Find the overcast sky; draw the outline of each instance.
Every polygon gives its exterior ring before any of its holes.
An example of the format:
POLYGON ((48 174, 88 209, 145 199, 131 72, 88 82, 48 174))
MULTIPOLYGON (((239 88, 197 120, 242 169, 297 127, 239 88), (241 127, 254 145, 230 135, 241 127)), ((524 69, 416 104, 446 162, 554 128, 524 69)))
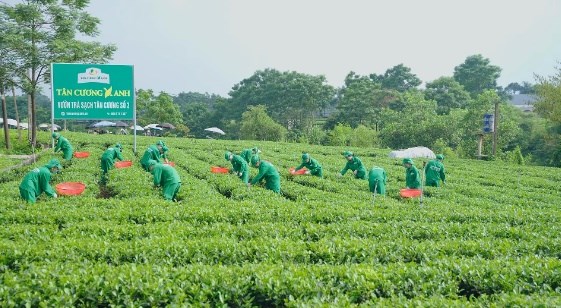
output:
POLYGON ((135 87, 176 94, 189 91, 215 93, 226 97, 232 86, 259 70, 267 68, 325 76, 331 85, 341 87, 345 76, 352 70, 363 76, 372 73, 382 74, 389 68, 402 63, 407 66, 425 83, 442 76, 452 76, 454 67, 464 62, 467 56, 481 54, 503 70, 498 84, 504 86, 511 82, 534 81, 534 74, 549 76, 555 73, 555 67, 561 59, 561 1, 557 0, 342 0, 197 0, 92 0, 87 11, 101 19, 100 34, 95 40, 105 43, 114 43, 118 48, 112 63, 135 65, 135 87))

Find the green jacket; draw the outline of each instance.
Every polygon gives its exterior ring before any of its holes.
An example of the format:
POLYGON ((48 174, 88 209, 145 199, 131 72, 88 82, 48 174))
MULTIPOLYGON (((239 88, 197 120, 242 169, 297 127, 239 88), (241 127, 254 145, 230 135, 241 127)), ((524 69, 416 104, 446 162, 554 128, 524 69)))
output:
POLYGON ((160 186, 164 188, 164 189, 168 186, 174 184, 181 183, 181 180, 176 170, 171 166, 163 164, 156 164, 153 169, 151 173, 153 174, 154 186, 160 186))
POLYGON ((375 167, 370 170, 368 176, 369 186, 370 192, 374 192, 375 189, 378 194, 385 195, 385 188, 387 180, 387 176, 385 171, 383 168, 375 167))
POLYGON ((251 158, 254 154, 252 149, 245 149, 240 153, 239 157, 240 156, 249 164, 251 160, 251 158))
POLYGON ((234 171, 237 172, 244 172, 248 171, 249 167, 248 163, 239 155, 233 155, 233 157, 231 161, 233 168, 234 171))
POLYGON ((237 155, 233 155, 233 157, 231 161, 233 167, 231 171, 238 173, 240 173, 236 175, 245 183, 248 183, 249 179, 249 166, 247 163, 241 156, 237 155))
POLYGON ((73 149, 71 145, 68 140, 64 137, 60 135, 56 142, 55 149, 55 153, 59 151, 62 151, 64 155, 64 159, 68 160, 72 158, 73 149))
POLYGON ((145 168, 144 169, 148 171, 148 161, 150 160, 154 160, 158 162, 160 162, 162 157, 161 153, 156 145, 150 145, 144 153, 140 161, 141 165, 145 168))
POLYGON ((425 170, 425 172, 426 184, 430 186, 439 186, 440 182, 440 180, 445 181, 445 169, 443 163, 438 160, 432 160, 426 165, 425 170))
POLYGON ((356 170, 358 170, 356 176, 355 174, 355 178, 366 179, 366 170, 363 164, 359 158, 355 156, 353 156, 353 157, 349 162, 348 160, 345 166, 341 171, 341 175, 345 175, 345 174, 349 169, 354 172, 356 170))
POLYGON ((50 184, 51 176, 51 172, 47 167, 43 166, 43 167, 36 168, 27 173, 19 186, 20 190, 25 190, 29 192, 33 192, 37 198, 41 193, 45 192, 48 196, 52 197, 56 194, 54 190, 50 184))
POLYGON ((294 170, 299 170, 305 167, 309 170, 311 174, 316 174, 320 172, 322 168, 318 161, 310 157, 309 162, 303 162, 294 170))
POLYGON ((259 182, 263 179, 266 181, 265 187, 278 193, 280 193, 280 176, 276 168, 269 162, 261 160, 259 167, 259 174, 252 179, 251 184, 253 185, 259 182))
POLYGON ((119 149, 120 148, 115 148, 111 147, 106 150, 102 155, 101 160, 101 166, 102 170, 106 173, 109 169, 113 168, 114 164, 114 160, 117 159, 122 162, 123 158, 119 149))
POLYGON ((419 172, 417 168, 413 165, 411 167, 406 169, 406 187, 409 188, 416 189, 420 188, 421 184, 419 172))

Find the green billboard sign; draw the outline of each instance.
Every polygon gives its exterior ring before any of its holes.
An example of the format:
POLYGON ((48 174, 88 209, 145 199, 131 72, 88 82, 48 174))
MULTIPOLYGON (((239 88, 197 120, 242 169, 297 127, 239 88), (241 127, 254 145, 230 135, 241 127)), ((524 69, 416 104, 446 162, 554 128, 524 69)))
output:
POLYGON ((52 105, 53 119, 71 119, 94 120, 108 119, 119 120, 133 120, 135 116, 135 102, 133 65, 83 64, 53 63, 51 67, 52 105))

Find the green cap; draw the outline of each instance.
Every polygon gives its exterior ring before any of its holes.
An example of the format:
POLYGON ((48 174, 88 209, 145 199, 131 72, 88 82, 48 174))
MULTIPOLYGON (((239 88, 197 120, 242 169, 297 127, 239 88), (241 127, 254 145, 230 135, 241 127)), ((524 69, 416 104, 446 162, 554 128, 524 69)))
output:
POLYGON ((155 144, 157 145, 161 145, 163 147, 167 146, 166 145, 164 141, 162 140, 157 140, 159 141, 155 144))
POLYGON ((257 155, 253 155, 251 158, 251 162, 252 166, 256 166, 256 165, 260 160, 259 156, 257 155))
POLYGON ((402 162, 404 164, 409 164, 413 165, 413 160, 410 158, 404 158, 402 162))
POLYGON ((168 147, 164 145, 162 148, 163 152, 168 152, 169 150, 169 148, 168 147))
POLYGON ((252 152, 255 154, 261 153, 261 149, 260 151, 257 147, 253 147, 255 148, 252 148, 252 152))
POLYGON ((60 137, 60 133, 58 133, 54 132, 53 134, 52 132, 52 138, 56 138, 60 137))
POLYGON ((122 149, 122 147, 121 143, 118 143, 114 146, 117 148, 122 149))
POLYGON ((307 161, 310 157, 311 156, 307 153, 303 153, 302 156, 302 160, 303 162, 307 161))
POLYGON ((50 169, 54 167, 59 168, 57 169, 62 170, 62 166, 59 161, 58 159, 52 159, 44 166, 50 169))
POLYGON ((157 164, 158 162, 155 160, 148 160, 148 165, 149 167, 157 164))
POLYGON ((353 153, 349 151, 344 151, 343 154, 344 158, 345 157, 353 156, 353 153))
POLYGON ((229 151, 226 151, 224 156, 226 160, 230 160, 230 155, 231 155, 233 154, 229 151))
POLYGON ((445 159, 443 158, 445 157, 441 154, 437 154, 436 157, 436 159, 441 160, 445 159))

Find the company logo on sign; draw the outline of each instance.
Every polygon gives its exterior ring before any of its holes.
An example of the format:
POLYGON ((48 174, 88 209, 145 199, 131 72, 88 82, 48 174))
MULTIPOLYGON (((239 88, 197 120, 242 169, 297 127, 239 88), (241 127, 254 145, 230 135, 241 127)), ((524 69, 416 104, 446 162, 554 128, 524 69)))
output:
POLYGON ((108 84, 110 83, 109 74, 102 73, 101 69, 95 68, 89 68, 83 73, 79 73, 78 76, 78 82, 79 84, 84 83, 101 83, 108 84))

